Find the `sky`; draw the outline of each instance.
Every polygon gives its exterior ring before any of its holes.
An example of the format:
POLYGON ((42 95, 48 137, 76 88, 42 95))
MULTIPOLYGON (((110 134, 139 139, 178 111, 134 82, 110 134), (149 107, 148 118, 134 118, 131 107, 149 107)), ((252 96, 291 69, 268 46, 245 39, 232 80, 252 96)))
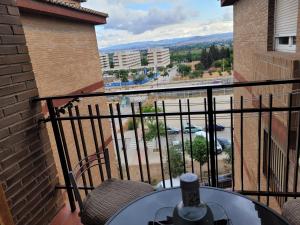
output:
POLYGON ((232 32, 233 28, 233 16, 232 7, 220 7, 220 0, 89 0, 81 6, 88 8, 109 14, 106 25, 96 26, 96 31, 99 48, 108 47, 115 45, 143 41, 155 41, 165 39, 206 35, 218 33, 232 32))

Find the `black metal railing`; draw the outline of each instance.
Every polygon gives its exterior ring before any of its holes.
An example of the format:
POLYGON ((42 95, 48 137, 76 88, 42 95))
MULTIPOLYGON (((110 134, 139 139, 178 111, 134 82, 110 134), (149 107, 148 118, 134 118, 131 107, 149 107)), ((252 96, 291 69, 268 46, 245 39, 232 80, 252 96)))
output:
MULTIPOLYGON (((296 104, 299 97, 295 88, 300 80, 274 80, 210 86, 198 86, 145 90, 122 91, 111 93, 89 93, 38 98, 33 100, 46 102, 49 114, 44 122, 51 122, 53 134, 56 143, 65 184, 58 187, 67 190, 71 208, 75 210, 74 196, 68 175, 73 166, 90 154, 102 152, 108 146, 115 155, 115 171, 120 179, 132 179, 155 184, 160 182, 164 188, 176 186, 174 176, 181 172, 193 172, 198 174, 202 184, 217 187, 229 187, 233 190, 249 196, 257 196, 258 200, 270 205, 270 199, 281 206, 289 197, 300 197, 298 185, 300 138, 300 105, 296 104), (231 144, 226 153, 218 154, 220 135, 225 135, 231 144), (205 139, 204 150, 195 143, 196 136, 201 136, 205 139), (278 86, 283 87, 290 93, 274 93, 271 89, 278 86), (231 94, 224 96, 220 95, 220 90, 234 90, 231 94), (225 123, 224 130, 220 133, 218 123, 225 123), (193 98, 182 98, 182 93, 192 94, 193 98), (177 158, 173 160, 173 149, 176 149, 177 158), (176 127, 180 129, 168 130, 168 127, 176 127), (195 132, 200 130, 206 130, 203 133, 195 132), (193 126, 192 123, 202 127, 193 126), (171 98, 169 93, 174 93, 171 98), (180 97, 176 98, 177 92, 180 97), (62 101, 65 105, 61 106, 62 101), (180 155, 178 160, 178 151, 180 155)), ((105 179, 102 168, 85 171, 82 177, 82 189, 86 194, 98 183, 105 179)))

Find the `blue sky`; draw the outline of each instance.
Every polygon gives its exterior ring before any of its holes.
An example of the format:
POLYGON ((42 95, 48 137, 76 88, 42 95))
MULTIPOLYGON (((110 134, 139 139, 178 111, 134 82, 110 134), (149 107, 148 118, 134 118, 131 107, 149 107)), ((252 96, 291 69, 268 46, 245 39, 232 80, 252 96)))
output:
POLYGON ((97 38, 99 47, 106 47, 118 44, 131 43, 131 42, 157 40, 172 38, 193 36, 198 35, 205 35, 217 33, 231 32, 233 28, 232 15, 232 7, 221 8, 219 0, 142 0, 89 0, 82 6, 103 12, 108 13, 109 17, 105 26, 96 26, 97 38))

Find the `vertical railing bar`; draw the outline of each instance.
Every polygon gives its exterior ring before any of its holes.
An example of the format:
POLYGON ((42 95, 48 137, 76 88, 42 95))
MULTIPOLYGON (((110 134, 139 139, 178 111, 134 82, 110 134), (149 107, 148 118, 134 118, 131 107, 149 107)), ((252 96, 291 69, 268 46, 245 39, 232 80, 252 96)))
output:
POLYGON ((207 158, 207 162, 208 178, 208 182, 209 186, 211 185, 210 172, 210 159, 209 155, 210 157, 209 150, 209 144, 207 132, 208 131, 207 122, 208 122, 207 119, 207 100, 208 99, 204 98, 204 102, 205 118, 205 129, 206 133, 205 137, 206 141, 207 158))
POLYGON ((166 113, 165 108, 165 103, 166 102, 162 101, 163 111, 164 117, 163 115, 164 121, 165 132, 166 140, 167 156, 168 166, 170 181, 171 187, 173 187, 172 173, 171 168, 170 156, 169 147, 168 139, 167 124, 166 114, 164 113, 166 113))
POLYGON ((154 102, 155 106, 156 122, 157 133, 159 148, 160 159, 161 169, 163 184, 164 189, 166 187, 165 184, 164 170, 163 165, 163 161, 162 152, 161 145, 160 132, 159 125, 158 110, 157 103, 156 101, 154 102))
POLYGON ((142 107, 142 103, 140 101, 139 103, 139 110, 141 118, 142 137, 143 139, 144 148, 146 164, 147 172, 148 183, 151 184, 151 177, 149 163, 148 152, 148 148, 146 140, 145 130, 144 119, 142 107))
POLYGON ((119 171, 120 177, 122 181, 124 179, 123 174, 122 164, 121 161, 119 145, 118 141, 118 137, 116 127, 114 116, 114 112, 112 104, 109 104, 109 108, 110 112, 112 125, 114 138, 115 142, 117 156, 119 171))
MULTIPOLYGON (((217 133, 216 126, 217 122, 216 115, 214 112, 214 130, 215 140, 214 138, 215 144, 214 142, 215 146, 215 156, 216 160, 215 158, 216 166, 216 180, 217 188, 219 183, 218 180, 218 159, 217 144, 217 133)), ((216 108, 216 99, 214 96, 213 101, 213 103, 214 111, 218 110, 216 108)))
POLYGON ((191 163, 192 169, 192 173, 194 173, 194 166, 193 151, 192 135, 191 130, 191 122, 190 107, 190 102, 188 98, 187 101, 188 113, 189 129, 189 139, 190 149, 191 163))
MULTIPOLYGON (((271 162, 272 156, 271 158, 272 148, 272 117, 273 99, 273 95, 271 94, 269 98, 269 106, 270 110, 269 115, 269 128, 268 145, 268 163, 267 180, 267 192, 269 193, 270 191, 270 186, 271 166, 271 162)), ((267 197, 267 204, 269 207, 269 195, 267 197)))
POLYGON ((121 114, 120 105, 121 104, 117 103, 117 112, 119 121, 120 135, 121 133, 122 146, 125 164, 127 179, 130 180, 130 173, 128 163, 127 153, 127 149, 125 140, 124 135, 124 131, 122 121, 121 114))
MULTIPOLYGON (((259 98, 259 109, 258 126, 258 166, 257 170, 258 188, 258 192, 262 191, 261 190, 261 140, 262 118, 262 95, 260 95, 259 98)), ((258 200, 259 202, 261 198, 259 194, 258 196, 258 200)))
POLYGON ((181 139, 182 145, 181 143, 182 148, 183 158, 184 169, 184 173, 186 173, 186 168, 185 153, 184 138, 184 132, 183 121, 182 110, 182 106, 181 99, 179 99, 179 105, 180 117, 181 133, 181 139))
MULTIPOLYGON (((99 145, 97 136, 95 126, 94 120, 93 118, 90 118, 90 121, 92 129, 93 136, 95 148, 95 150, 97 154, 97 158, 99 170, 100 176, 103 177, 102 163, 101 162, 100 156, 99 145)), ((90 116, 93 117, 93 113, 91 105, 88 105, 88 109, 89 113, 90 116)))
POLYGON ((215 158, 214 153, 215 155, 214 148, 214 129, 213 125, 214 121, 214 118, 213 113, 214 115, 213 108, 213 96, 212 89, 213 88, 209 87, 207 89, 208 108, 208 116, 209 134, 209 139, 210 153, 210 157, 211 163, 210 161, 211 167, 211 183, 213 187, 215 187, 217 186, 216 181, 216 173, 215 158))
MULTIPOLYGON (((77 134, 74 120, 70 120, 72 131, 74 139, 76 152, 80 167, 82 167, 82 159, 80 151, 80 147, 77 134)), ((82 179, 84 187, 87 187, 87 183, 85 175, 85 173, 82 173, 82 179)), ((69 116, 69 117, 73 117, 73 113, 71 108, 68 108, 69 116)), ((87 188, 86 190, 85 188, 85 194, 87 197, 88 192, 87 188)))
POLYGON ((231 154, 232 172, 232 190, 235 191, 235 165, 234 158, 235 160, 234 153, 234 135, 233 130, 234 132, 233 114, 233 99, 234 98, 230 97, 230 104, 231 114, 230 112, 231 120, 231 149, 232 153, 231 154))
MULTIPOLYGON (((102 147, 102 151, 104 154, 105 150, 106 146, 105 147, 105 142, 104 138, 103 129, 101 117, 101 113, 99 107, 99 106, 97 103, 95 106, 96 110, 98 125, 99 130, 100 134, 100 138, 102 147)), ((101 177, 101 180, 104 181, 104 177, 101 177)))
POLYGON ((138 139, 137 126, 136 120, 135 113, 134 103, 131 103, 132 115, 134 131, 136 142, 137 151, 138 157, 139 166, 141 181, 144 182, 144 179, 142 166, 140 150, 139 141, 138 139))
MULTIPOLYGON (((83 148, 84 155, 86 159, 87 166, 89 167, 89 163, 87 150, 86 145, 84 134, 82 126, 81 119, 79 119, 77 120, 80 134, 82 146, 83 148)), ((88 176, 91 187, 93 187, 93 180, 90 168, 86 171, 88 172, 88 176)), ((79 117, 80 117, 79 107, 77 106, 75 106, 76 116, 79 117)))
POLYGON ((47 105, 54 135, 56 142, 57 148, 59 155, 60 161, 62 168, 64 179, 66 184, 70 207, 72 212, 76 211, 76 206, 74 197, 73 192, 71 188, 71 183, 68 174, 68 169, 67 164, 65 158, 62 141, 61 140, 61 136, 59 131, 59 127, 57 121, 56 114, 53 103, 52 99, 48 99, 47 101, 47 105))
MULTIPOLYGON (((291 115, 292 111, 290 109, 292 105, 293 98, 293 94, 291 92, 289 95, 289 100, 288 105, 289 109, 288 114, 288 129, 287 138, 288 136, 287 144, 286 155, 286 159, 285 166, 286 164, 285 183, 285 189, 284 187, 285 192, 289 192, 288 191, 289 184, 288 186, 289 180, 289 176, 290 152, 290 145, 291 139, 290 141, 291 131, 291 115)), ((285 201, 287 201, 287 195, 285 198, 285 201)))
MULTIPOLYGON (((64 149, 65 155, 66 158, 69 171, 72 171, 72 165, 71 165, 69 153, 68 148, 66 141, 63 125, 61 120, 58 120, 58 123, 60 131, 62 141, 64 149)), ((57 114, 57 118, 61 117, 60 116, 59 111, 57 114)))
POLYGON ((244 176, 243 155, 243 146, 244 148, 243 143, 244 139, 243 138, 243 126, 244 128, 243 123, 243 96, 241 96, 240 104, 241 106, 241 111, 240 118, 241 122, 240 127, 240 134, 241 150, 241 154, 240 158, 241 162, 241 190, 244 191, 244 176))
POLYGON ((295 162, 296 166, 295 164, 294 175, 294 180, 293 191, 296 195, 297 191, 298 181, 299 163, 300 149, 300 111, 298 111, 298 121, 297 138, 297 149, 295 162))

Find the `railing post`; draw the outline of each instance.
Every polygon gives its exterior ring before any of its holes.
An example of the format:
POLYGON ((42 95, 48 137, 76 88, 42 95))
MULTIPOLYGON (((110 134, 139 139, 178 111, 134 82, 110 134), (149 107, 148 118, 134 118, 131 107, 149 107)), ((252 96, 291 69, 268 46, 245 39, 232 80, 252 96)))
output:
POLYGON ((214 124, 213 105, 213 100, 212 89, 213 88, 209 87, 207 89, 207 95, 208 109, 207 114, 208 112, 208 124, 209 142, 210 157, 211 173, 210 171, 211 179, 211 183, 213 187, 217 187, 216 178, 216 169, 215 164, 216 166, 215 157, 215 149, 214 142, 215 144, 214 135, 214 124))
POLYGON ((57 118, 52 99, 47 99, 47 105, 54 135, 60 160, 61 165, 64 178, 67 189, 67 192, 69 200, 71 210, 73 213, 76 209, 76 207, 70 180, 68 174, 68 167, 63 148, 63 144, 62 142, 58 124, 57 118))

